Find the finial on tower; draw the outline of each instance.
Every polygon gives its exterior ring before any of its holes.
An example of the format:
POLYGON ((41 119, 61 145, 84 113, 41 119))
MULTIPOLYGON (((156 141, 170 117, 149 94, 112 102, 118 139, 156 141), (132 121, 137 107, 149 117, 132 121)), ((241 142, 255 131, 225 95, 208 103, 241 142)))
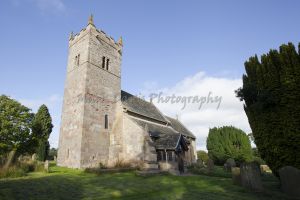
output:
POLYGON ((122 46, 123 46, 123 43, 122 36, 121 36, 118 41, 118 44, 122 46))
POLYGON ((73 31, 72 31, 69 36, 69 40, 72 40, 74 38, 73 31))
POLYGON ((94 26, 93 17, 93 15, 91 14, 88 20, 88 26, 90 24, 94 26))

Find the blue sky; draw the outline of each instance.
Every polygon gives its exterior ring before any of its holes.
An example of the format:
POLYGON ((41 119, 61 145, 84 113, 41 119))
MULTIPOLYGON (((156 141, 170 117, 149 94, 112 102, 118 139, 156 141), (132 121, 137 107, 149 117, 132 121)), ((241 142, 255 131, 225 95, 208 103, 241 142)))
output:
MULTIPOLYGON (((86 26, 89 14, 93 13, 95 25, 117 40, 119 36, 123 37, 124 44, 122 68, 122 88, 134 94, 147 91, 171 91, 182 90, 181 85, 191 83, 187 88, 191 88, 198 84, 200 89, 206 92, 229 85, 223 89, 224 93, 224 106, 229 106, 226 111, 211 112, 203 110, 196 115, 200 122, 190 122, 191 114, 188 118, 189 111, 178 111, 185 123, 195 132, 206 132, 198 134, 202 141, 198 143, 198 147, 204 148, 204 140, 207 133, 207 129, 213 125, 223 125, 231 122, 220 123, 221 119, 216 119, 215 115, 228 117, 228 111, 233 117, 241 115, 246 124, 246 119, 240 103, 234 112, 229 110, 230 104, 237 104, 233 99, 233 87, 238 88, 241 84, 240 78, 244 71, 243 63, 252 55, 265 53, 271 48, 278 48, 280 44, 290 42, 297 44, 300 40, 300 27, 298 23, 300 16, 300 2, 288 0, 240 1, 236 0, 220 1, 209 0, 205 1, 137 1, 82 1, 60 0, 0 0, 0 24, 1 28, 0 47, 1 62, 0 67, 0 94, 5 94, 17 99, 29 106, 35 111, 40 104, 45 103, 49 106, 50 111, 53 116, 55 128, 51 140, 52 146, 57 146, 58 133, 67 61, 68 45, 68 36, 71 31, 78 32, 86 26), (204 122, 208 117, 215 120, 204 122), (201 128, 195 125, 203 122, 201 128)), ((158 106, 166 113, 174 116, 173 107, 158 106)), ((244 131, 249 131, 249 125, 239 125, 244 131)), ((240 119, 236 119, 232 123, 238 127, 240 119)))

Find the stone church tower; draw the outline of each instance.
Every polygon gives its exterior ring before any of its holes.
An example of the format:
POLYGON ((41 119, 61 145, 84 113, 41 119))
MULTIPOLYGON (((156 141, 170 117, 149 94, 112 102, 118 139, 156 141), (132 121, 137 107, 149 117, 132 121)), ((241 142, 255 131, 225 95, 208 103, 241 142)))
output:
POLYGON ((90 168, 97 167, 101 164, 109 167, 113 167, 123 163, 141 167, 144 169, 177 170, 178 162, 190 164, 196 161, 196 137, 179 121, 165 115, 152 103, 121 90, 121 64, 123 43, 121 37, 117 43, 102 31, 97 29, 94 24, 92 15, 89 19, 87 27, 83 29, 76 35, 71 34, 69 40, 69 51, 61 123, 57 163, 60 166, 75 168, 90 168))
POLYGON ((69 40, 69 51, 66 80, 65 85, 59 144, 58 158, 57 162, 59 166, 65 166, 74 168, 97 167, 101 163, 109 166, 118 159, 120 151, 122 147, 122 135, 121 133, 123 124, 121 119, 123 114, 121 103, 121 75, 122 41, 121 37, 117 43, 102 31, 97 30, 93 22, 93 15, 89 19, 87 27, 83 29, 76 35, 71 34, 69 40))

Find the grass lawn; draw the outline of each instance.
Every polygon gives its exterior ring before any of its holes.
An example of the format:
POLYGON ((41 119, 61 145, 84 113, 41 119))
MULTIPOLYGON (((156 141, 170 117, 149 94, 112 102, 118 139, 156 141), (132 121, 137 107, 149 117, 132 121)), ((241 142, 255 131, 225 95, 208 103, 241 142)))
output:
POLYGON ((200 199, 213 199, 211 200, 234 199, 240 200, 247 199, 287 199, 283 194, 279 192, 279 184, 275 179, 265 180, 264 183, 266 190, 262 193, 252 193, 238 186, 233 185, 230 178, 206 176, 202 175, 196 176, 185 176, 157 175, 145 177, 136 176, 134 172, 127 172, 111 174, 106 174, 98 175, 84 172, 81 170, 76 170, 53 166, 51 166, 51 172, 47 173, 37 172, 29 174, 25 177, 6 179, 0 180, 0 200, 8 199, 25 200, 36 199, 42 200, 45 199, 108 199, 126 199, 130 200, 137 199, 151 199, 155 200, 164 199, 170 200, 175 199, 183 199, 187 200, 200 199))

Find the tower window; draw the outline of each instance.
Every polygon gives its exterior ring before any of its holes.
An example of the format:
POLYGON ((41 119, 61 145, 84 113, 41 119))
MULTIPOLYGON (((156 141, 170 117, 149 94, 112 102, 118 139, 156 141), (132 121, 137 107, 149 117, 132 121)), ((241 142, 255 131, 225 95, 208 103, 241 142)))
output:
POLYGON ((105 129, 108 129, 108 115, 106 113, 105 118, 105 129))
POLYGON ((106 70, 110 69, 109 68, 109 59, 107 59, 106 64, 106 70))
POLYGON ((79 53, 76 57, 75 55, 75 66, 79 66, 80 56, 80 55, 79 53))
POLYGON ((102 60, 102 67, 104 70, 105 66, 105 57, 103 55, 102 60))

